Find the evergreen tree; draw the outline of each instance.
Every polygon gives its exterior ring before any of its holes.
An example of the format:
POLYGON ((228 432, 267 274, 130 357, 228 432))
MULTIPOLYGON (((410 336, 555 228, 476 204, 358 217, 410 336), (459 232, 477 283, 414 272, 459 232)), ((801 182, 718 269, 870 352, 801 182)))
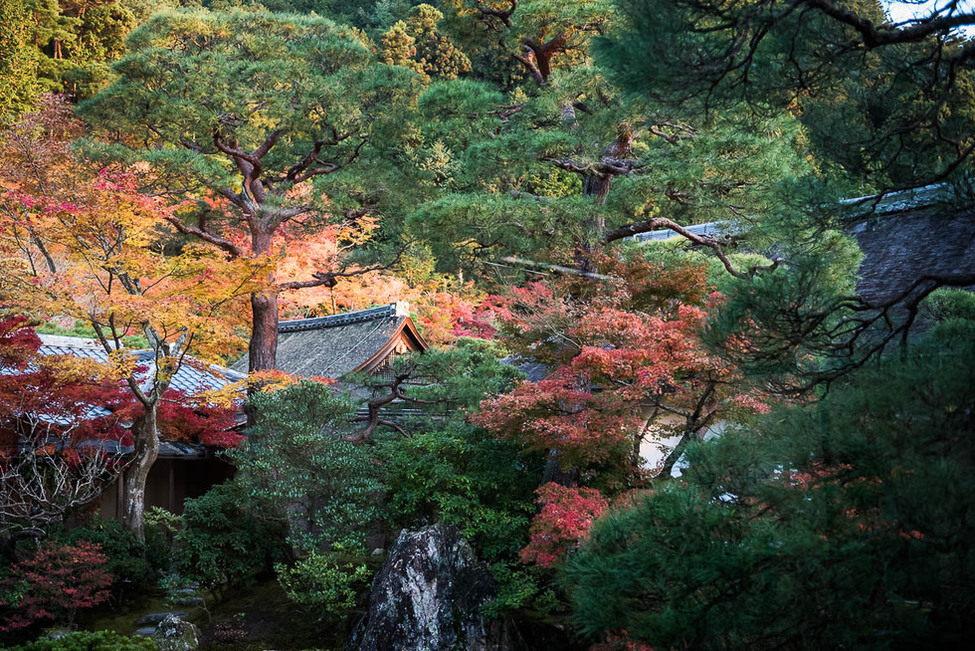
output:
MULTIPOLYGON (((361 33, 319 17, 236 10, 231 12, 183 11, 158 13, 134 31, 129 40, 130 52, 115 66, 119 79, 78 111, 104 134, 129 149, 124 155, 146 158, 168 172, 167 191, 208 191, 219 204, 190 220, 172 220, 181 232, 219 246, 231 257, 272 255, 275 238, 289 232, 314 231, 344 218, 348 229, 356 230, 383 183, 373 174, 358 180, 347 176, 360 165, 371 143, 394 138, 398 128, 397 107, 407 104, 416 89, 416 75, 403 69, 379 64, 361 33), (326 178, 341 179, 325 186, 326 178)), ((316 269, 311 278, 278 285, 251 298, 253 322, 249 353, 251 370, 275 368, 279 291, 334 284, 342 269, 316 269)))
POLYGON ((23 0, 10 0, 0 5, 0 124, 31 108, 37 92, 36 58, 29 41, 30 33, 29 15, 23 0))
POLYGON ((437 26, 444 14, 428 4, 422 4, 411 9, 407 22, 397 21, 383 37, 382 41, 385 63, 407 66, 425 76, 443 79, 454 79, 460 74, 470 71, 471 67, 470 61, 465 54, 458 49, 449 38, 439 32, 437 26))
POLYGON ((964 295, 948 302, 960 306, 906 357, 890 359, 833 388, 821 403, 777 410, 757 426, 689 450, 687 471, 680 479, 616 509, 594 525, 589 540, 568 563, 566 579, 581 629, 589 635, 625 631, 632 638, 656 647, 731 648, 958 648, 971 633, 975 605, 972 596, 975 579, 971 540, 973 535, 975 373, 975 326, 972 296, 964 295))
POLYGON ((789 108, 801 117, 829 172, 852 175, 857 183, 878 188, 923 185, 953 174, 972 152, 972 43, 952 29, 975 24, 975 13, 964 3, 939 3, 917 18, 898 24, 888 21, 879 0, 861 0, 839 3, 823 0, 788 2, 781 0, 645 0, 641 2, 620 2, 622 28, 602 42, 603 59, 625 88, 696 110, 724 109, 744 101, 758 108, 769 104, 789 108))
POLYGON ((576 65, 586 60, 590 37, 603 31, 612 20, 613 12, 610 4, 604 0, 573 0, 558 2, 550 0, 452 0, 447 4, 455 16, 456 29, 463 31, 468 39, 501 60, 500 65, 516 66, 538 86, 545 86, 558 65, 567 66, 576 65))
POLYGON ((109 63, 119 58, 124 49, 124 39, 136 22, 136 16, 129 4, 141 13, 145 10, 134 0, 26 0, 31 16, 31 38, 39 64, 38 73, 44 89, 53 92, 66 92, 80 99, 89 97, 106 84, 110 76, 109 63))

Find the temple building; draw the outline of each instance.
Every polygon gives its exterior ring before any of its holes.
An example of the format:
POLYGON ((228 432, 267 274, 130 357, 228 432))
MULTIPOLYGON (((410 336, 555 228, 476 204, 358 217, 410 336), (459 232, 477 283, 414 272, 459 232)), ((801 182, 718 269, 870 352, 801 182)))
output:
MULTIPOLYGON (((322 377, 336 379, 356 372, 381 373, 387 368, 394 357, 412 352, 422 352, 428 348, 409 315, 409 305, 402 301, 385 306, 328 316, 295 320, 281 321, 278 327, 277 370, 304 377, 322 377)), ((232 370, 247 373, 247 357, 233 365, 232 370)))

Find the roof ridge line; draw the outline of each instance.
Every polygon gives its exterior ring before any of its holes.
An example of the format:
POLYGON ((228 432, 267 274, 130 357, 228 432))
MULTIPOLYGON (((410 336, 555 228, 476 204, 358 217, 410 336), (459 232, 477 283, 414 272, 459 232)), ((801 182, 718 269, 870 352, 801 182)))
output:
POLYGON ((302 319, 279 321, 278 331, 284 333, 320 329, 370 321, 397 316, 397 303, 392 303, 387 305, 339 314, 302 319))

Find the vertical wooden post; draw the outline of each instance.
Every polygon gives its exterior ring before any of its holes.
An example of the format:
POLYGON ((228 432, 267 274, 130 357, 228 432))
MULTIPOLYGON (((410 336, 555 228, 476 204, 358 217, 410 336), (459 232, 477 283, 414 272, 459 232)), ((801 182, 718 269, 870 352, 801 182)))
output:
POLYGON ((169 489, 168 510, 172 513, 176 514, 175 501, 176 501, 175 494, 175 459, 169 459, 169 489))
POLYGON ((117 476, 116 501, 116 518, 121 519, 123 513, 124 493, 124 470, 117 476))

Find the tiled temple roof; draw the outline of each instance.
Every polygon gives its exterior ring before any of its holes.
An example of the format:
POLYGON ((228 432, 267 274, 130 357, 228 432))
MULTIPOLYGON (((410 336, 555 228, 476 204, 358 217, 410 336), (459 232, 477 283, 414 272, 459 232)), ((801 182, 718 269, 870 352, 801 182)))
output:
MULTIPOLYGON (((282 371, 304 377, 321 377, 338 378, 353 372, 373 370, 399 347, 411 350, 423 350, 427 347, 409 316, 408 305, 402 302, 374 308, 341 314, 305 319, 281 321, 278 327, 277 369, 282 371)), ((231 368, 241 372, 247 371, 247 359, 243 358, 231 368)))

